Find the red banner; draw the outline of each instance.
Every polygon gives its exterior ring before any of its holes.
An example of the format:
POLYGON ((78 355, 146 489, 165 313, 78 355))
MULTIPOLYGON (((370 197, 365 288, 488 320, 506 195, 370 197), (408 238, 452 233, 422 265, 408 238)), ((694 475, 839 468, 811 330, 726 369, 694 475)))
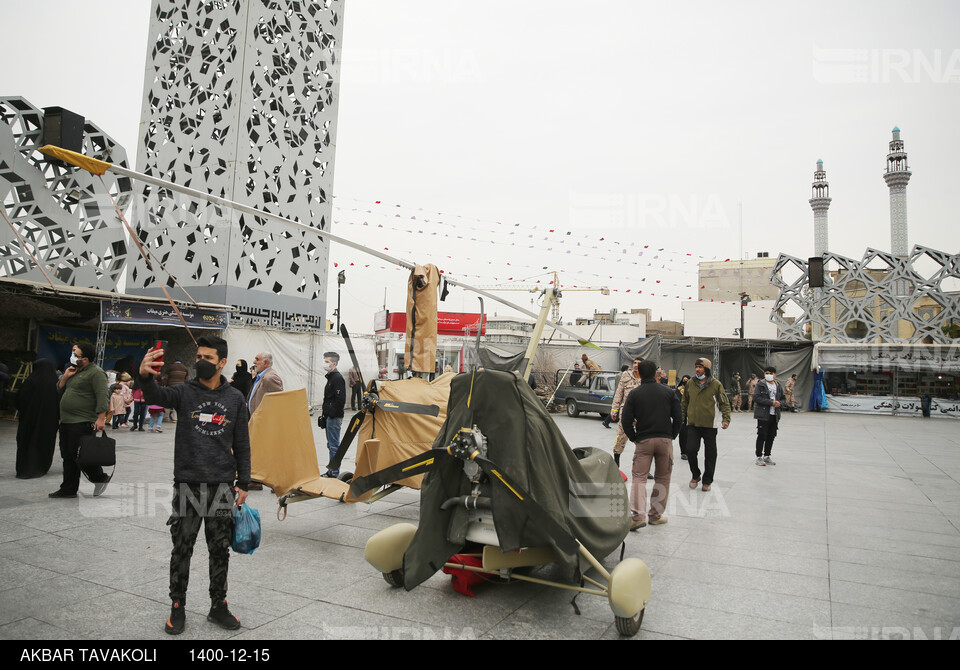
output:
MULTIPOLYGON (((438 312, 438 334, 447 335, 476 335, 477 325, 480 319, 480 313, 458 313, 438 312)), ((382 318, 375 322, 375 333, 388 332, 406 333, 406 312, 391 312, 386 316, 385 327, 381 327, 384 323, 382 318)), ((484 316, 483 332, 480 334, 485 334, 486 316, 484 316)))

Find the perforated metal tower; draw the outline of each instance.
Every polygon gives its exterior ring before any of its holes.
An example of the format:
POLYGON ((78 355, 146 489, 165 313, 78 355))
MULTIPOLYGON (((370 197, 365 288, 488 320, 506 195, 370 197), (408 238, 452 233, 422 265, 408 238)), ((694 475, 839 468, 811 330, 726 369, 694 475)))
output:
MULTIPOLYGON (((288 0, 153 0, 137 163, 137 170, 324 229, 330 226, 343 16, 343 1, 299 2, 288 0)), ((144 200, 136 220, 141 235, 196 300, 238 306, 241 322, 292 329, 324 327, 329 244, 306 232, 292 232, 280 225, 185 198, 148 185, 137 185, 144 200)), ((142 261, 136 261, 128 273, 128 290, 157 296, 161 290, 142 261)))

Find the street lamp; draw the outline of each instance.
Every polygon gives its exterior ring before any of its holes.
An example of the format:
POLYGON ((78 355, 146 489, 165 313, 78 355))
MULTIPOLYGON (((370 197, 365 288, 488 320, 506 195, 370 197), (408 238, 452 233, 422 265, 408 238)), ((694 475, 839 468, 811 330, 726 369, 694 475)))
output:
POLYGON ((744 334, 744 309, 749 302, 751 302, 749 295, 745 292, 740 293, 740 310, 741 322, 739 331, 739 335, 740 339, 745 339, 744 334))
POLYGON ((345 282, 345 271, 341 270, 338 274, 338 303, 336 311, 337 323, 337 332, 341 331, 340 330, 340 323, 341 287, 345 282))

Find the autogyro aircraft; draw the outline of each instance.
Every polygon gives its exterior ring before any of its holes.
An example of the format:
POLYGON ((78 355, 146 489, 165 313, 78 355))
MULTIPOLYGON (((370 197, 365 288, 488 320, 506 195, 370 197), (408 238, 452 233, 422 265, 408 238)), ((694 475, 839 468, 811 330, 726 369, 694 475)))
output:
MULTIPOLYGON (((639 630, 651 592, 650 572, 643 560, 628 557, 609 572, 600 561, 624 542, 630 523, 626 488, 610 454, 596 448, 571 449, 525 381, 525 375, 473 368, 472 373, 456 375, 451 381, 446 417, 429 450, 369 474, 355 475, 348 489, 356 500, 377 488, 424 473, 419 526, 398 524, 374 535, 366 544, 365 557, 391 585, 413 589, 440 569, 496 576, 544 584, 608 598, 619 633, 630 636, 639 630), (526 574, 523 570, 554 564, 561 575, 554 581, 526 574), (593 568, 605 584, 586 574, 593 568)), ((56 147, 46 146, 39 151, 98 175, 109 171, 310 232, 414 270, 411 264, 310 226, 56 147)), ((308 495, 324 495, 322 487, 338 480, 320 477, 312 448, 313 472, 307 459, 285 463, 287 477, 303 480, 291 489, 308 495)), ((546 319, 549 303, 559 297, 558 287, 547 290, 532 348, 546 323, 588 345, 578 335, 546 319)), ((296 408, 299 402, 313 444, 304 390, 267 394, 264 405, 288 393, 300 393, 300 399, 283 406, 296 408)), ((491 294, 459 282, 447 282, 474 291, 531 316, 537 315, 491 294)), ((363 415, 382 403, 379 393, 363 415)), ((292 429, 303 431, 304 421, 293 421, 292 429)), ((137 238, 117 207, 118 213, 136 242, 137 238)), ((525 373, 532 360, 528 350, 525 373)))

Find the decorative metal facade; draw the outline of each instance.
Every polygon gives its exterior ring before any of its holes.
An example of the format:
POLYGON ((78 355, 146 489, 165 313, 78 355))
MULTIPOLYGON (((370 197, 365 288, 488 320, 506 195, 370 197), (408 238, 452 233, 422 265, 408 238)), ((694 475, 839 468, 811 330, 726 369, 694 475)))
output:
MULTIPOLYGON (((153 0, 150 33, 156 40, 149 46, 141 122, 142 135, 137 170, 326 230, 330 225, 343 11, 343 1, 308 2, 263 0, 153 0)), ((144 199, 139 233, 196 300, 235 305, 241 310, 237 321, 291 329, 324 327, 329 243, 314 235, 265 220, 192 200, 149 185, 136 185, 144 199)), ((130 292, 157 294, 160 290, 142 261, 136 260, 129 271, 130 292)))
MULTIPOLYGON (((31 256, 36 258, 54 282, 79 287, 116 291, 129 257, 127 239, 108 192, 116 199, 122 210, 128 208, 132 195, 132 185, 128 179, 107 173, 100 177, 49 159, 36 150, 41 146, 44 112, 21 97, 1 97, 0 104, 0 193, 4 213, 13 225, 17 233, 0 216, 0 276, 43 282, 48 281, 31 256)), ((93 123, 86 121, 84 127, 83 153, 128 168, 125 150, 93 123)))
POLYGON ((784 254, 779 256, 770 281, 781 290, 770 319, 779 327, 781 340, 806 340, 806 328, 810 324, 814 340, 836 343, 922 343, 956 343, 942 327, 960 323, 960 293, 949 290, 960 281, 960 254, 955 255, 916 245, 908 256, 868 249, 861 262, 828 252, 824 256, 824 288, 812 289, 808 287, 808 270, 806 261, 784 254), (789 324, 781 314, 796 312, 791 307, 802 309, 802 316, 789 324))

